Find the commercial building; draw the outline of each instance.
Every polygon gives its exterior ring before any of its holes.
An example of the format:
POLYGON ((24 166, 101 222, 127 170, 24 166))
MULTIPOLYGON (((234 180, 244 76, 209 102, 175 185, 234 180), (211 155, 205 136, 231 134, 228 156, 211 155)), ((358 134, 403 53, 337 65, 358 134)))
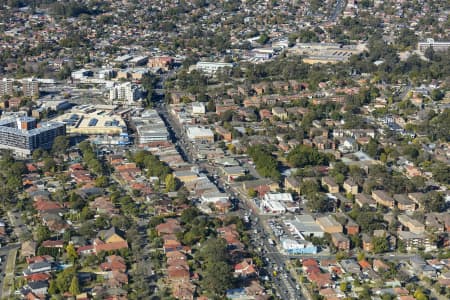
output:
POLYGON ((18 118, 5 119, 0 121, 0 149, 5 149, 12 150, 17 156, 26 156, 31 154, 34 150, 39 148, 46 149, 51 149, 55 138, 58 136, 66 134, 66 128, 65 124, 58 122, 54 122, 40 123, 38 128, 37 125, 36 119, 28 117, 22 117, 18 118))
POLYGON ((159 115, 155 110, 147 110, 142 113, 140 117, 133 117, 132 121, 136 129, 138 135, 138 139, 140 144, 144 144, 154 142, 162 142, 168 140, 169 134, 165 125, 163 121, 159 115))
POLYGON ((272 214, 282 214, 286 212, 286 208, 283 204, 283 203, 276 201, 268 201, 263 199, 261 202, 260 208, 263 213, 272 214))
POLYGON ((57 117, 58 118, 54 119, 67 125, 67 134, 90 135, 102 135, 117 136, 127 133, 127 127, 122 117, 115 115, 106 108, 101 110, 101 106, 81 105, 72 108, 70 112, 57 117))
POLYGON ((445 51, 450 48, 450 42, 437 42, 433 40, 435 39, 430 38, 423 42, 418 42, 418 50, 422 52, 425 52, 426 49, 431 48, 435 51, 445 51))
POLYGON ((208 143, 213 143, 214 141, 214 134, 211 129, 197 126, 188 126, 190 127, 186 127, 186 131, 188 139, 193 142, 208 143))
POLYGON ((286 220, 285 223, 291 232, 293 234, 297 235, 301 237, 314 237, 321 238, 324 236, 324 232, 311 215, 298 215, 292 220, 286 220))
POLYGON ((321 227, 324 232, 329 233, 342 233, 343 231, 343 226, 336 220, 331 216, 325 216, 316 219, 316 223, 321 227))
POLYGON ((266 193, 263 197, 261 204, 261 210, 267 213, 271 213, 276 214, 284 213, 285 211, 296 212, 299 208, 298 203, 294 202, 291 193, 266 193))
POLYGON ((3 78, 0 82, 0 96, 11 95, 9 96, 13 95, 13 86, 14 80, 9 78, 3 78))
POLYGON ((214 75, 215 73, 221 69, 227 68, 231 69, 234 65, 232 63, 212 62, 198 62, 194 67, 194 69, 205 73, 210 75, 214 75))
POLYGON ((34 98, 38 98, 39 96, 39 83, 37 79, 33 78, 27 78, 22 80, 22 87, 23 95, 26 97, 34 98))
POLYGON ((312 244, 312 243, 305 240, 296 240, 285 238, 281 238, 280 240, 283 250, 288 254, 316 254, 317 252, 317 247, 312 244))
POLYGON ((227 179, 228 182, 232 182, 233 181, 237 178, 246 174, 246 170, 243 167, 239 166, 230 166, 228 167, 221 167, 221 170, 224 175, 227 179))
POLYGON ((206 113, 206 108, 204 103, 202 102, 194 102, 190 105, 192 105, 192 113, 195 114, 199 114, 201 115, 206 113))

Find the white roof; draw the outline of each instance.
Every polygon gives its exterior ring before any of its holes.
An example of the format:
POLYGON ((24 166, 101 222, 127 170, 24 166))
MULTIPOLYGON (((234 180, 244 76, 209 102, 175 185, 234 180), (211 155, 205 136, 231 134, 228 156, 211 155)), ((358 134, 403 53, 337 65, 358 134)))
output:
POLYGON ((194 127, 188 127, 187 130, 187 134, 189 138, 193 139, 193 138, 209 136, 214 136, 214 134, 211 129, 207 128, 200 127, 196 127, 192 126, 194 127))
POLYGON ((278 201, 289 202, 293 202, 293 198, 291 194, 289 193, 268 193, 264 195, 264 199, 268 201, 278 201))
POLYGON ((270 201, 264 200, 262 203, 264 207, 266 207, 271 211, 283 211, 283 213, 286 209, 284 205, 281 202, 277 201, 270 201))

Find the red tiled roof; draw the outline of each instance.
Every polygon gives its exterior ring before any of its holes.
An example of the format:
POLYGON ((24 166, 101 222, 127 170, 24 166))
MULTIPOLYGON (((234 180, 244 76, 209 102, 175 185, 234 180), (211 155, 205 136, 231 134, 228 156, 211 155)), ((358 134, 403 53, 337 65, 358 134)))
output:
POLYGON ((95 252, 98 253, 102 251, 111 251, 123 249, 125 248, 128 249, 128 243, 125 241, 119 241, 117 242, 116 242, 101 244, 94 245, 95 252))
POLYGON ((61 240, 54 241, 52 240, 47 240, 42 242, 42 247, 51 248, 63 248, 64 246, 64 242, 61 240))

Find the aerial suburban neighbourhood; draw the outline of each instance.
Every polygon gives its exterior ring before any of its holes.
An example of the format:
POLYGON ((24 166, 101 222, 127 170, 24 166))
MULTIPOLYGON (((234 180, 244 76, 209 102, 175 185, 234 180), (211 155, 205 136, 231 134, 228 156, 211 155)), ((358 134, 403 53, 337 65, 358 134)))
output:
POLYGON ((0 2, 0 299, 95 300, 180 299, 285 300, 441 300, 450 298, 450 2, 431 0, 116 0, 4 0, 0 2))

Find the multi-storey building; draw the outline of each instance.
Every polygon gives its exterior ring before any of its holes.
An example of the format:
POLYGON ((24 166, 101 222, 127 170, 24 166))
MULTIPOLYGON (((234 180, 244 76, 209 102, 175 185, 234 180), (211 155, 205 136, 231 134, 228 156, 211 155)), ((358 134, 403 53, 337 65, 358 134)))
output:
POLYGON ((119 101, 125 102, 130 105, 134 103, 136 101, 142 98, 142 94, 143 94, 142 90, 136 85, 129 82, 128 82, 113 86, 110 90, 110 92, 109 99, 114 102, 114 101, 118 100, 119 101))
POLYGON ((35 98, 39 97, 39 82, 34 78, 28 78, 22 80, 22 87, 23 95, 26 97, 35 98))
POLYGON ((9 78, 3 78, 0 82, 0 96, 4 96, 7 95, 12 96, 13 94, 13 84, 14 80, 9 78))
POLYGON ((26 156, 31 154, 34 150, 39 148, 46 149, 51 149, 54 141, 57 136, 64 135, 66 134, 66 129, 65 124, 57 122, 40 123, 38 128, 35 118, 26 117, 16 118, 0 120, 0 149, 5 149, 12 150, 17 156, 26 156))
POLYGON ((450 48, 450 42, 437 42, 433 40, 435 39, 430 38, 423 42, 418 42, 418 50, 424 52, 425 52, 426 49, 431 48, 436 51, 445 51, 450 48))

